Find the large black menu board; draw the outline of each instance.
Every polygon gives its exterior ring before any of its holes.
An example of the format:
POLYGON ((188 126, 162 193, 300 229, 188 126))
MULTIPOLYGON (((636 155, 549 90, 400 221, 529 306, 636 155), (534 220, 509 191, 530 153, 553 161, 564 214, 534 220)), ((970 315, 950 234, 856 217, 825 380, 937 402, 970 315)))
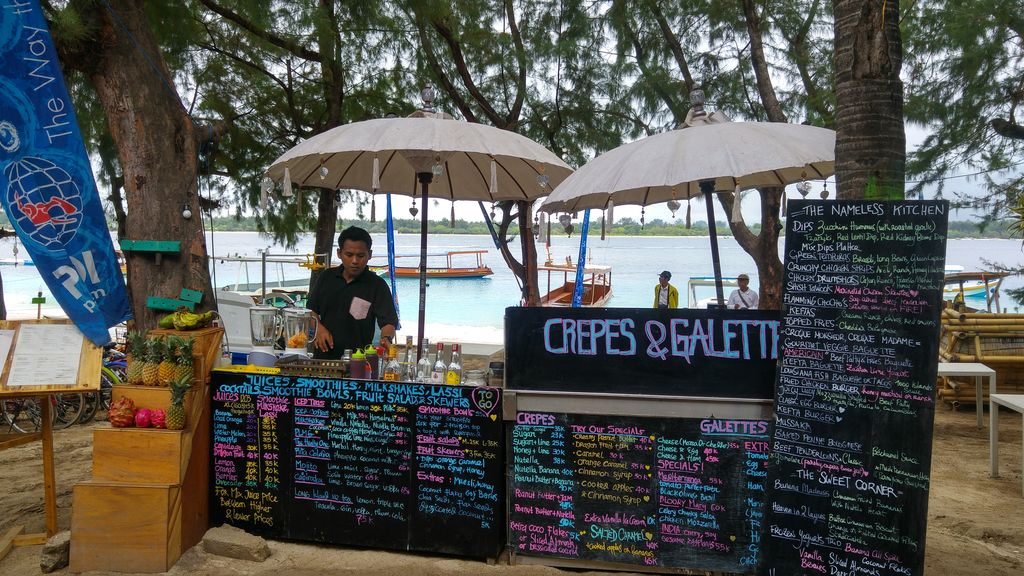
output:
POLYGON ((500 549, 504 518, 501 389, 492 388, 297 377, 213 371, 211 523, 224 522, 265 536, 400 550, 429 551, 477 557, 495 557, 500 549))
POLYGON ((509 543, 512 554, 641 566, 687 568, 744 573, 753 572, 760 558, 770 432, 767 420, 681 419, 529 412, 519 412, 510 434, 509 543))
POLYGON ((771 399, 778 351, 779 311, 753 310, 509 307, 505 314, 505 384, 510 390, 551 390, 565 392, 603 392, 626 394, 771 399))
POLYGON ((907 575, 923 573, 923 566, 937 367, 937 343, 941 308, 948 206, 944 201, 889 202, 877 201, 791 201, 786 230, 782 333, 769 483, 767 529, 761 574, 775 575, 907 575))

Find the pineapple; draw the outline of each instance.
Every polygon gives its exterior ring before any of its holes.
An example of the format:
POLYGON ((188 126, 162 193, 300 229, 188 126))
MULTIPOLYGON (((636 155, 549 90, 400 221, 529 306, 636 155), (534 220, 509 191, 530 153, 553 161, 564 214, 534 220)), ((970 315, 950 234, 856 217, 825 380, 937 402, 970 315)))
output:
POLYGON ((166 428, 169 430, 180 430, 184 428, 185 422, 184 398, 191 384, 190 380, 183 378, 175 378, 170 381, 171 400, 171 404, 166 413, 166 428))
POLYGON ((151 338, 147 340, 148 345, 147 347, 146 362, 143 368, 142 379, 142 383, 147 386, 158 386, 158 381, 159 365, 163 356, 163 342, 157 338, 151 338))
POLYGON ((146 341, 144 335, 136 331, 131 331, 127 333, 128 349, 128 353, 126 358, 127 364, 127 370, 126 375, 128 384, 137 385, 142 383, 142 372, 145 364, 146 350, 146 341))
POLYGON ((176 364, 175 359, 180 338, 173 336, 169 336, 163 340, 162 355, 158 368, 157 385, 164 387, 169 386, 170 380, 174 377, 176 369, 176 364))
POLYGON ((176 369, 173 378, 178 379, 185 378, 190 382, 194 379, 193 356, 194 340, 190 337, 184 337, 179 339, 176 369))

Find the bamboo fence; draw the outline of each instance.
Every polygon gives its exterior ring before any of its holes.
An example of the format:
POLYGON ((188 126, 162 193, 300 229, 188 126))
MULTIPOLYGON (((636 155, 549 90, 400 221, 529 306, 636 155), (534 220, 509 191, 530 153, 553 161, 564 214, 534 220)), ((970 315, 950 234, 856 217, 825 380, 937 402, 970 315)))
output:
MULTIPOLYGON (((938 361, 944 362, 980 362, 996 370, 997 388, 999 393, 1024 393, 1024 314, 962 312, 947 307, 942 314, 938 361)), ((963 403, 975 404, 975 377, 942 377, 938 384, 938 397, 956 407, 963 403)), ((987 386, 983 388, 983 400, 987 403, 988 391, 987 386)))

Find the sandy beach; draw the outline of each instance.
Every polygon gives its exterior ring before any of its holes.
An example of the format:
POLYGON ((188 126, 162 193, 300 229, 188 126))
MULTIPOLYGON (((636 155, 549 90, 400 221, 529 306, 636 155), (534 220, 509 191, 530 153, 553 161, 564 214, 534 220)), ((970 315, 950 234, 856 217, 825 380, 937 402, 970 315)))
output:
MULTIPOLYGON (((1024 572, 1024 498, 1021 484, 1022 432, 1020 415, 1002 410, 1000 418, 1000 478, 989 478, 988 414, 983 429, 977 429, 974 410, 969 406, 955 411, 943 403, 936 408, 925 575, 1018 576, 1024 572)), ((245 562, 207 554, 200 545, 187 552, 167 574, 224 576, 287 574, 291 576, 321 576, 333 574, 386 575, 548 575, 566 572, 546 566, 508 565, 505 560, 493 565, 474 560, 273 541, 268 542, 273 555, 262 563, 245 562)), ((41 446, 35 443, 0 452, 0 534, 17 525, 24 525, 27 533, 44 531, 41 446)), ((73 485, 90 478, 92 458, 92 430, 110 425, 100 421, 56 432, 55 439, 58 522, 59 530, 70 530, 73 485)), ((39 574, 40 546, 16 548, 0 562, 0 576, 33 576, 39 574)), ((145 514, 144 510, 124 510, 125 514, 145 514)), ((587 574, 613 574, 609 572, 572 572, 587 574)), ((70 574, 66 569, 54 574, 70 574)))

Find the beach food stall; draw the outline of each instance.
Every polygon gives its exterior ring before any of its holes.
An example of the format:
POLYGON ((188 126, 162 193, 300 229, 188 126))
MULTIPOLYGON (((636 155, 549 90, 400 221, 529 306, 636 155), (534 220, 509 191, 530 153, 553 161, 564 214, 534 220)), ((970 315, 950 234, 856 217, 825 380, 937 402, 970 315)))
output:
POLYGON ((879 574, 922 574, 931 448, 947 205, 943 202, 793 202, 788 217, 784 311, 698 310, 509 308, 506 313, 506 417, 511 423, 508 438, 509 551, 513 562, 642 570, 682 569, 739 573, 856 573, 857 566, 879 568, 879 574))

